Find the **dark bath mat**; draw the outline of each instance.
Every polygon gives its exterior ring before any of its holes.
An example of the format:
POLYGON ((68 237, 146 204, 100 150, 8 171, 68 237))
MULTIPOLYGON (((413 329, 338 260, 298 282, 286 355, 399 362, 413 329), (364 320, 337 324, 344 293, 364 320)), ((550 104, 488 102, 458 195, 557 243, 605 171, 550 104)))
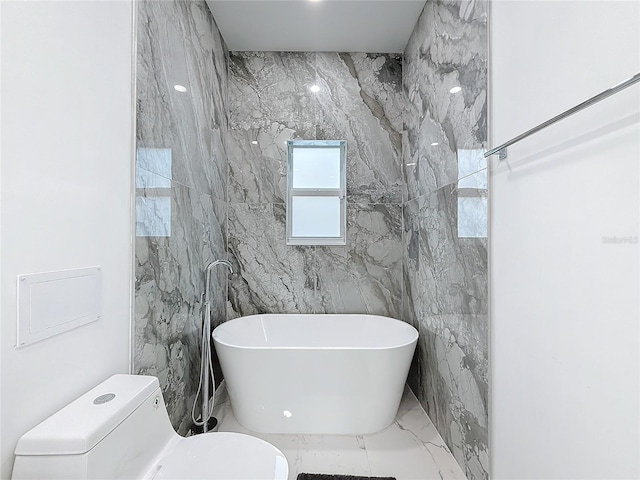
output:
POLYGON ((381 477, 359 476, 347 475, 333 474, 328 474, 302 473, 297 475, 297 480, 396 480, 395 477, 381 477))

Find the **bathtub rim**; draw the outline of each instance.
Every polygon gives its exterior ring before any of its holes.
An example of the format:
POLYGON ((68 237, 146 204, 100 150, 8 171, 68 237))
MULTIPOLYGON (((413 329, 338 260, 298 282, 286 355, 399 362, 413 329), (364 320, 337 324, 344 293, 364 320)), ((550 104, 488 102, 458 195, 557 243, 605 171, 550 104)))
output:
POLYGON ((372 351, 381 350, 390 350, 404 348, 413 344, 416 344, 419 338, 419 332, 414 326, 407 322, 391 317, 381 315, 367 314, 287 314, 262 313, 243 316, 228 320, 222 323, 215 328, 211 334, 211 339, 216 343, 229 348, 252 350, 307 350, 312 351, 335 350, 368 350, 372 351), (408 341, 391 345, 377 346, 252 346, 233 344, 220 340, 215 334, 217 329, 237 320, 243 320, 254 317, 262 317, 264 316, 307 316, 330 317, 348 316, 359 317, 374 317, 384 319, 395 322, 399 322, 411 328, 413 338, 408 341))

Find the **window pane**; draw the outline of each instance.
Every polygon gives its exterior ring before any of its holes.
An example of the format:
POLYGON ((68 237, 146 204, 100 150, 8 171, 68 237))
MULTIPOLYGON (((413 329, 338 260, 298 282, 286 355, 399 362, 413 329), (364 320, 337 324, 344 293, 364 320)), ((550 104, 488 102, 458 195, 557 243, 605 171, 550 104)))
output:
POLYGON ((458 197, 458 237, 463 238, 482 238, 487 237, 488 230, 487 225, 487 197, 475 196, 473 197, 458 197))
POLYGON ((318 148, 309 147, 301 148, 293 146, 293 175, 292 184, 293 188, 340 188, 340 159, 341 153, 340 148, 332 148, 328 147, 318 148))
POLYGON ((484 150, 479 149, 467 150, 462 149, 457 151, 458 159, 458 188, 468 188, 487 189, 487 163, 484 154, 484 150))
POLYGON ((292 199, 292 228, 291 232, 293 237, 326 237, 341 238, 340 225, 340 199, 336 197, 293 196, 292 199))
POLYGON ((166 237, 171 236, 171 197, 152 197, 136 196, 136 236, 141 237, 166 237))
POLYGON ((170 148, 138 148, 136 152, 136 188, 170 188, 172 175, 171 168, 172 157, 170 148))

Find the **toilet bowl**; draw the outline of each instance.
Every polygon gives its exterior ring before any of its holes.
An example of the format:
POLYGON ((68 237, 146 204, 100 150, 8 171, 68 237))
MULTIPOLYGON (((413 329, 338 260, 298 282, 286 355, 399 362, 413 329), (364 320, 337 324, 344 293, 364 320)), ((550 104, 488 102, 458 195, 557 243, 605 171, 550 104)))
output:
POLYGON ((288 476, 288 465, 285 457, 276 447, 258 438, 238 433, 211 433, 185 438, 176 434, 170 423, 157 378, 149 376, 129 375, 114 375, 35 427, 20 438, 16 447, 12 480, 31 479, 71 479, 220 480, 286 480, 288 476))

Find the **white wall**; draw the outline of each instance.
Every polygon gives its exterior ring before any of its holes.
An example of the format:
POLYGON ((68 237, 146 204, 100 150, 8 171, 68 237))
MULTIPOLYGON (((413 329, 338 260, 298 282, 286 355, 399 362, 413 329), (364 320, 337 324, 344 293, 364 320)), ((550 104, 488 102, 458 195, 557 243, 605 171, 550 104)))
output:
POLYGON ((131 295, 131 248, 132 56, 132 1, 106 2, 0 2, 2 51, 1 64, 2 137, 1 142, 1 361, 1 479, 10 477, 15 443, 23 433, 79 395, 112 374, 129 370, 131 295), (103 266, 103 317, 97 322, 20 349, 16 349, 16 275, 91 266, 103 266))
MULTIPOLYGON (((492 311, 491 337, 490 428, 493 479, 639 478, 639 285, 638 272, 640 121, 640 83, 510 148, 508 161, 497 166, 497 159, 492 160, 490 258, 492 311), (606 243, 612 237, 631 238, 632 243, 606 243)), ((491 86, 490 135, 492 147, 640 71, 640 1, 499 1, 491 2, 491 86)))

